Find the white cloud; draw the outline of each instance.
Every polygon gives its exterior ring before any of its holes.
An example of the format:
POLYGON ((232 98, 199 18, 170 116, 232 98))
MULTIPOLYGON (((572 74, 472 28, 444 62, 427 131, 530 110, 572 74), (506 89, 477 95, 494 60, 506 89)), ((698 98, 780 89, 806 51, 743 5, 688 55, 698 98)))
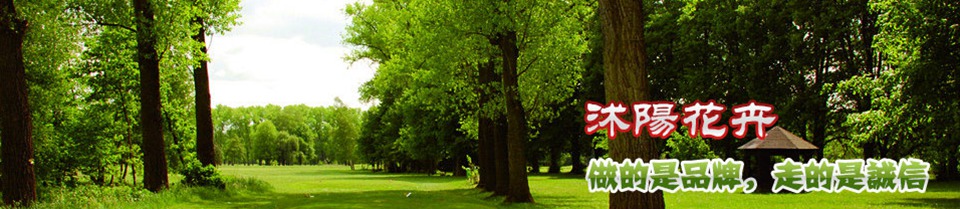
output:
POLYGON ((211 38, 209 44, 211 60, 210 71, 212 101, 214 105, 241 106, 275 104, 280 105, 303 104, 318 106, 332 105, 335 97, 340 97, 347 105, 355 107, 367 107, 359 102, 358 88, 364 82, 372 78, 374 71, 369 63, 357 63, 352 66, 341 58, 350 51, 339 43, 348 20, 343 11, 345 5, 353 0, 338 1, 283 0, 285 1, 243 1, 242 24, 224 35, 217 35, 211 38))

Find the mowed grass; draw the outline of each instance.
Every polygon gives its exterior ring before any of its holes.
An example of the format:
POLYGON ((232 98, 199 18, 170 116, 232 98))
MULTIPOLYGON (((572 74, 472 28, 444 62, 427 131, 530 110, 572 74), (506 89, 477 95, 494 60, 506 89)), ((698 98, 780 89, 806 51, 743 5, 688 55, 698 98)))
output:
MULTIPOLYGON (((170 204, 163 205, 172 208, 414 208, 418 209, 429 208, 606 208, 608 195, 604 193, 588 193, 583 175, 553 174, 535 174, 530 176, 530 188, 537 203, 531 204, 502 204, 502 197, 489 197, 490 194, 473 188, 463 177, 429 176, 422 174, 398 174, 376 173, 365 170, 351 170, 345 166, 326 165, 322 166, 220 166, 223 175, 242 178, 255 178, 270 184, 273 188, 260 192, 218 193, 198 192, 195 196, 180 195, 170 204)), ((926 193, 831 193, 819 192, 800 194, 757 194, 682 192, 664 195, 668 208, 898 208, 960 208, 960 182, 932 182, 926 193)))

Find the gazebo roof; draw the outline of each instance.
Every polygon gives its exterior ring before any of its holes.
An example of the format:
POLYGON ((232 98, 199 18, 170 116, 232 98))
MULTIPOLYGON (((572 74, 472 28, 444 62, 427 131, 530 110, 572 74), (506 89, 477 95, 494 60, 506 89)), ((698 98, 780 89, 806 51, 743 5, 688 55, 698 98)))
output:
POLYGON ((776 126, 767 131, 767 135, 764 140, 756 138, 739 147, 740 150, 813 150, 820 149, 809 142, 778 126, 776 126))

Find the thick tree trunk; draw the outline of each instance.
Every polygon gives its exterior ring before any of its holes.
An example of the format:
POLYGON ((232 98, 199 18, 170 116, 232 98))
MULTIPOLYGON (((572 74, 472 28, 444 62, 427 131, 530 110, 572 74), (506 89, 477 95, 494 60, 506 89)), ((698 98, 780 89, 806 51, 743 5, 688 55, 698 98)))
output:
POLYGON ((505 116, 498 116, 493 125, 493 130, 491 131, 493 135, 493 141, 495 162, 496 172, 495 170, 496 181, 494 193, 495 196, 507 195, 509 190, 510 180, 509 165, 509 161, 507 147, 507 136, 506 138, 507 122, 505 116))
POLYGON ((480 113, 478 114, 479 122, 478 127, 479 153, 480 181, 477 187, 489 191, 494 191, 497 184, 496 174, 497 170, 496 165, 496 160, 494 148, 494 141, 497 136, 495 130, 495 123, 491 116, 482 110, 487 109, 494 94, 492 87, 496 80, 495 68, 493 60, 479 66, 479 77, 478 82, 480 86, 478 89, 480 113))
POLYGON ((18 18, 18 15, 12 0, 2 0, 0 4, 0 121, 0 141, 0 150, 2 157, 2 191, 4 203, 8 205, 20 204, 25 205, 31 205, 36 199, 36 185, 34 169, 34 151, 32 137, 32 118, 29 106, 28 95, 28 88, 25 77, 25 65, 22 52, 23 42, 27 28, 27 22, 18 18))
POLYGON ((167 164, 162 129, 159 72, 159 56, 156 49, 157 38, 154 29, 154 13, 153 8, 149 0, 133 0, 137 30, 137 57, 140 74, 141 89, 140 93, 141 99, 141 123, 143 138, 141 147, 143 151, 144 177, 144 187, 150 191, 157 192, 168 188, 167 164))
MULTIPOLYGON (((196 130, 196 147, 197 157, 202 165, 217 165, 214 139, 211 104, 208 73, 208 67, 206 59, 198 62, 199 66, 195 68, 193 73, 195 85, 196 130)), ((198 17, 194 21, 201 26, 197 34, 193 35, 193 39, 201 44, 201 52, 206 55, 207 51, 205 37, 204 19, 198 17)))
POLYGON ((517 35, 515 31, 510 31, 498 34, 499 49, 500 49, 502 56, 503 73, 501 74, 507 112, 507 141, 510 187, 505 202, 534 202, 529 190, 527 178, 525 153, 524 148, 525 141, 527 134, 527 126, 525 114, 519 95, 517 67, 517 61, 519 57, 519 50, 516 43, 517 35))
MULTIPOLYGON (((601 18, 604 45, 603 57, 605 93, 608 101, 618 101, 626 103, 631 103, 637 101, 645 101, 650 99, 650 92, 646 66, 646 53, 644 39, 644 28, 645 22, 642 1, 624 0, 601 0, 598 12, 601 18)), ((647 134, 636 138, 629 134, 619 134, 617 138, 610 141, 610 155, 613 160, 620 162, 625 159, 632 159, 641 158, 646 162, 659 156, 658 150, 653 141, 647 134)), ((664 208, 663 194, 659 191, 655 193, 625 192, 611 193, 609 199, 609 208, 664 208)))

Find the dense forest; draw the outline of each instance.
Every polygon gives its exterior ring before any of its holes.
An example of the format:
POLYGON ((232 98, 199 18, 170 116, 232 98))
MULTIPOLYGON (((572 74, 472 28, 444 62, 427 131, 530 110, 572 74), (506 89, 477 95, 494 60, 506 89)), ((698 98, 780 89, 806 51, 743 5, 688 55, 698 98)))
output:
MULTIPOLYGON (((688 159, 715 157, 742 159, 736 148, 755 136, 709 140, 676 134, 665 140, 640 139, 640 144, 628 138, 612 140, 583 134, 583 104, 587 101, 671 101, 681 105, 702 99, 732 106, 752 100, 773 104, 780 119, 777 124, 822 148, 814 158, 890 158, 915 157, 930 161, 937 180, 957 179, 960 150, 960 28, 960 4, 954 1, 926 0, 913 1, 861 0, 825 1, 695 1, 679 0, 643 1, 642 6, 620 1, 558 1, 554 2, 514 1, 478 2, 389 0, 349 6, 346 11, 353 19, 344 40, 355 48, 348 60, 370 60, 379 64, 375 77, 360 89, 365 99, 378 103, 365 113, 358 151, 365 161, 386 170, 433 172, 438 166, 452 162, 467 167, 466 155, 479 165, 480 187, 507 196, 507 201, 531 202, 525 178, 513 178, 547 165, 549 172, 560 172, 560 165, 573 165, 573 173, 583 172, 586 157, 618 157, 612 143, 625 147, 643 147, 638 156, 688 159)), ((722 122, 732 115, 725 112, 722 122)))
POLYGON ((167 172, 179 172, 192 161, 213 164, 212 129, 204 36, 222 33, 237 24, 239 1, 215 1, 195 0, 173 1, 98 1, 15 1, 0 1, 1 70, 2 96, 3 199, 6 204, 28 204, 37 198, 36 187, 74 186, 81 184, 142 186, 155 192, 169 186, 167 172))
POLYGON ((921 158, 930 163, 937 180, 960 179, 960 2, 947 0, 704 1, 694 0, 627 1, 603 0, 528 1, 450 1, 384 0, 351 4, 343 11, 351 18, 342 42, 353 49, 345 58, 350 61, 370 60, 378 66, 375 76, 358 90, 371 109, 348 108, 341 100, 328 107, 303 106, 211 107, 205 36, 223 33, 238 24, 239 0, 0 0, 0 137, 4 204, 29 204, 37 198, 37 189, 85 185, 142 187, 155 192, 169 188, 168 173, 188 174, 197 167, 225 164, 269 165, 318 164, 369 164, 375 171, 435 173, 441 171, 480 176, 478 187, 505 196, 507 202, 533 202, 527 183, 527 172, 561 172, 561 166, 572 165, 571 173, 583 173, 588 157, 691 159, 713 157, 742 159, 736 148, 755 136, 717 140, 693 138, 677 133, 666 139, 594 136, 583 134, 583 104, 587 101, 668 101, 684 104, 703 99, 731 106, 753 100, 774 105, 779 125, 822 148, 815 158, 921 158))

